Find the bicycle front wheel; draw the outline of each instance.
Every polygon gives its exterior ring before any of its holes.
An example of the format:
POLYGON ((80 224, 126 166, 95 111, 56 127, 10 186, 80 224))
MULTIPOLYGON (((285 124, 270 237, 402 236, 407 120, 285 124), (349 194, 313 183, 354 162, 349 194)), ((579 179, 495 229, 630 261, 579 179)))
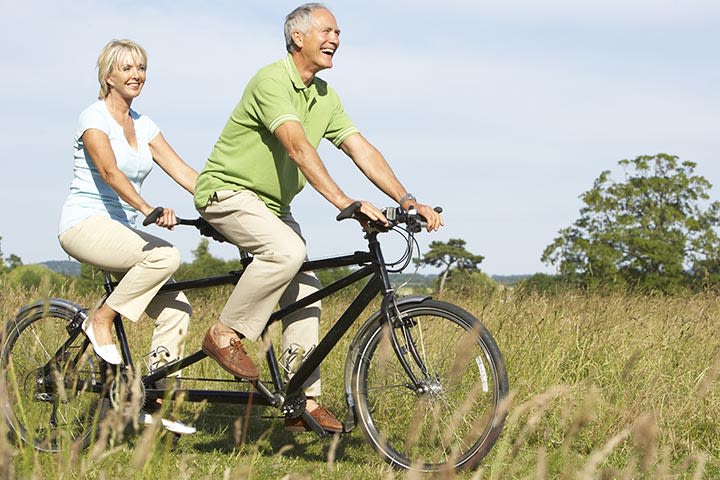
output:
POLYGON ((9 425, 16 437, 32 445, 39 450, 55 452, 71 444, 79 442, 83 448, 87 446, 98 423, 109 404, 105 392, 105 375, 100 361, 95 356, 79 326, 84 314, 79 308, 67 302, 52 299, 49 303, 38 303, 24 310, 8 325, 0 360, 7 392, 4 408, 9 425))
POLYGON ((358 421, 372 447, 391 465, 407 469, 426 471, 454 470, 474 467, 491 449, 501 432, 506 412, 502 401, 508 391, 507 373, 500 351, 487 329, 467 311, 448 303, 432 300, 399 305, 400 320, 407 326, 407 336, 395 324, 403 354, 421 385, 413 386, 393 350, 388 327, 381 322, 369 329, 359 344, 352 374, 352 392, 358 421))

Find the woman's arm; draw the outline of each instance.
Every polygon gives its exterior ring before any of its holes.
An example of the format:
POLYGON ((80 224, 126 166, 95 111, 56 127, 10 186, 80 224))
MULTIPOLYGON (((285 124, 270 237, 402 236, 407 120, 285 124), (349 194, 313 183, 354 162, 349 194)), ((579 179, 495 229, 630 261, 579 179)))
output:
MULTIPOLYGON (((117 194, 123 200, 146 216, 152 211, 153 207, 144 200, 127 177, 117 166, 117 161, 108 136, 101 130, 90 128, 85 131, 82 136, 84 146, 102 178, 117 194)), ((171 229, 178 223, 173 209, 165 208, 162 216, 155 222, 158 226, 171 229)))
POLYGON ((175 181, 190 193, 194 195, 195 186, 198 174, 195 170, 182 160, 169 144, 161 133, 158 133, 149 144, 151 153, 155 162, 175 181))
POLYGON ((111 187, 120 197, 120 198, 145 215, 149 214, 154 209, 140 195, 136 190, 127 177, 118 167, 116 157, 107 134, 101 130, 90 128, 85 131, 82 136, 84 146, 96 167, 100 175, 107 185, 111 187))

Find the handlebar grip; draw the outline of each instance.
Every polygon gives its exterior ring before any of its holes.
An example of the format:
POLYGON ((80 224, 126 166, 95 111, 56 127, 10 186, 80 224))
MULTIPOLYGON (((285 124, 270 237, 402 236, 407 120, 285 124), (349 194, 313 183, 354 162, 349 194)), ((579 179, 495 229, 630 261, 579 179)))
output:
POLYGON ((362 205, 360 201, 355 201, 345 208, 337 215, 336 220, 339 221, 352 218, 355 213, 362 205))
POLYGON ((153 211, 149 213, 143 221, 143 226, 147 226, 151 224, 156 222, 159 217, 164 213, 164 208, 162 207, 156 207, 153 211))

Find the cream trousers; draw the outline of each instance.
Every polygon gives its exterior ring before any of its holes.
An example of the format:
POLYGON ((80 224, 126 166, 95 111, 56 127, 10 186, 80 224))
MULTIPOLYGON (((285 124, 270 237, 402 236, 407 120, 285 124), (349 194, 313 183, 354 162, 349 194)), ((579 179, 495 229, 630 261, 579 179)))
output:
POLYGON ((71 256, 79 261, 110 272, 121 281, 106 300, 107 305, 126 318, 136 322, 144 311, 154 322, 155 328, 152 337, 150 363, 153 369, 179 358, 183 355, 184 339, 188 330, 191 307, 183 292, 174 292, 156 296, 160 287, 170 280, 180 264, 180 255, 178 250, 166 241, 122 224, 105 216, 92 216, 60 234, 59 239, 62 248, 71 256))
MULTIPOLYGON (((298 223, 290 216, 279 218, 251 191, 218 191, 214 200, 199 211, 202 216, 231 242, 243 250, 253 255, 253 260, 245 270, 221 313, 220 321, 253 341, 258 339, 267 325, 270 316, 277 305, 283 307, 318 290, 321 284, 312 272, 297 273, 306 258, 306 248, 298 223)), ((320 302, 316 302, 282 319, 283 332, 281 340, 283 353, 281 361, 290 377, 304 354, 308 354, 318 343, 319 332, 320 302)), ((304 385, 306 396, 318 396, 321 389, 319 370, 316 370, 304 385)))

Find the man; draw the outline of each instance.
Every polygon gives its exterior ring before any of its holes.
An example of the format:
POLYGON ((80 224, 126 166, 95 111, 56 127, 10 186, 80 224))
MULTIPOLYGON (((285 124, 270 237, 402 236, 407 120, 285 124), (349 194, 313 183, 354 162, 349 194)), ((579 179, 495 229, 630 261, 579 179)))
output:
MULTIPOLYGON (((258 370, 243 348, 241 339, 258 340, 276 304, 286 305, 317 290, 321 286, 312 273, 298 273, 307 253, 299 226, 290 213, 290 202, 307 182, 341 211, 353 202, 329 175, 316 150, 323 137, 344 151, 377 187, 406 209, 413 207, 428 220, 428 230, 437 230, 442 224, 442 218, 427 205, 421 204, 402 186, 381 154, 361 135, 345 112, 335 91, 315 74, 333 66, 333 58, 339 46, 339 29, 332 13, 323 4, 309 3, 297 8, 285 18, 285 37, 288 54, 285 58, 262 69, 249 81, 242 98, 230 117, 198 179, 195 191, 195 203, 201 215, 230 241, 254 256, 222 311, 219 321, 208 331, 203 341, 203 350, 226 370, 237 377, 253 380, 258 379, 258 370)), ((318 342, 320 302, 283 319, 283 363, 289 371, 294 358, 312 349, 318 342)), ((326 431, 341 432, 342 424, 315 400, 320 393, 319 371, 304 385, 308 411, 326 431)), ((373 220, 387 221, 378 208, 363 200, 360 211, 373 220)), ((299 419, 286 419, 286 430, 304 431, 308 427, 299 419)))

